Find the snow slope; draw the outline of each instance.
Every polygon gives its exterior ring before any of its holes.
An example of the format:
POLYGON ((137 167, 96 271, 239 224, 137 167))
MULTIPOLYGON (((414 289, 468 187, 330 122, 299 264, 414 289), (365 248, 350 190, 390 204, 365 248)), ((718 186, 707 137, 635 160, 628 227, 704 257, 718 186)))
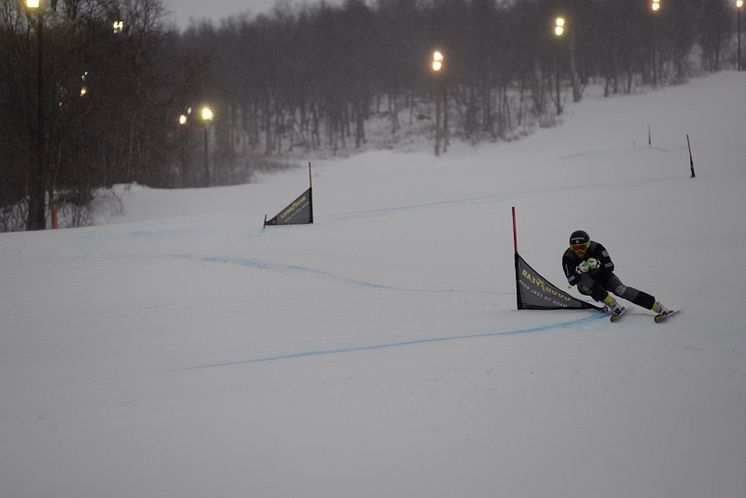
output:
POLYGON ((344 160, 314 162, 314 225, 261 228, 265 213, 272 217, 308 186, 303 168, 265 177, 257 184, 201 190, 162 191, 135 186, 121 192, 125 214, 99 213, 99 225, 82 229, 0 235, 0 498, 259 497, 522 497, 685 497, 738 498, 746 488, 746 329, 741 319, 746 258, 746 99, 742 99, 746 73, 725 72, 643 95, 593 99, 569 106, 562 125, 511 144, 454 147, 438 159, 428 153, 369 152, 344 160), (623 281, 685 311, 664 325, 653 324, 651 312, 636 308, 619 325, 592 311, 515 311, 511 206, 517 207, 519 251, 544 277, 564 288, 560 259, 571 230, 582 227, 609 249, 623 281), (690 179, 686 135, 690 135, 697 177, 690 179))

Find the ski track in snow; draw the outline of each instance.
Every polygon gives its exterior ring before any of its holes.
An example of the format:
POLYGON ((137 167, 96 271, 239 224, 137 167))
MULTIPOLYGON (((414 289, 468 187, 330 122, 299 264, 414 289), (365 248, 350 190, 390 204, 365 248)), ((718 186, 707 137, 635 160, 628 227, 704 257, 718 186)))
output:
MULTIPOLYGON (((570 154, 559 156, 558 159, 563 160, 568 160, 586 157, 603 156, 618 156, 622 155, 627 156, 631 155, 629 148, 620 147, 622 148, 602 149, 590 149, 577 152, 570 154)), ((632 154, 663 153, 670 153, 673 151, 663 148, 651 145, 649 146, 634 147, 632 154)))
POLYGON ((588 322, 607 318, 607 314, 593 312, 592 315, 566 322, 558 322, 527 328, 499 331, 482 332, 455 336, 417 339, 342 348, 310 351, 282 354, 271 356, 239 359, 227 361, 201 364, 178 368, 171 371, 187 371, 271 362, 313 357, 325 356, 404 347, 437 343, 508 336, 525 335, 564 329, 570 329, 588 322))
POLYGON ((326 271, 300 265, 278 263, 252 258, 214 256, 196 256, 189 254, 172 254, 171 257, 206 263, 230 265, 262 270, 306 273, 363 288, 381 289, 410 292, 439 293, 479 294, 500 295, 513 295, 515 291, 506 292, 474 290, 444 289, 428 289, 400 287, 342 276, 326 271))

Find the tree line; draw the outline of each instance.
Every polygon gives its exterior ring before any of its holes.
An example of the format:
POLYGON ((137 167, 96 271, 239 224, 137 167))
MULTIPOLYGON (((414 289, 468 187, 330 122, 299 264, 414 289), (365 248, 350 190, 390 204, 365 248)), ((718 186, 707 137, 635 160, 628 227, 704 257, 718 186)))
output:
POLYGON ((432 135, 437 118, 443 151, 452 137, 474 142, 508 140, 555 121, 566 100, 581 101, 587 84, 602 83, 606 95, 636 92, 639 88, 683 82, 694 73, 736 67, 736 0, 663 0, 660 11, 651 11, 651 0, 414 0, 347 0, 340 4, 317 3, 299 7, 280 3, 268 14, 227 18, 217 25, 198 23, 181 32, 168 23, 162 0, 41 0, 41 10, 29 10, 24 0, 2 0, 0 10, 0 230, 39 229, 49 225, 52 207, 73 209, 80 224, 97 188, 134 182, 156 187, 189 187, 248 181, 253 173, 290 154, 360 150, 381 128, 391 142, 411 131, 432 135), (445 54, 444 69, 435 74, 428 64, 435 48, 445 54), (551 29, 558 14, 567 19, 563 36, 556 36, 551 29), (201 122, 199 110, 204 104, 214 109, 214 121, 201 122))

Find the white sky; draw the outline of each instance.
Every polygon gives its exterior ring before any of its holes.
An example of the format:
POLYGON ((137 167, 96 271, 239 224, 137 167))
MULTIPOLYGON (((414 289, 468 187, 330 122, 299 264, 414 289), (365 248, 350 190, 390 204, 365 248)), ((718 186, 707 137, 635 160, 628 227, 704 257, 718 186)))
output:
POLYGON ((255 15, 268 11, 274 4, 276 0, 166 0, 167 9, 172 13, 171 17, 173 18, 181 29, 188 27, 191 19, 199 20, 207 18, 217 23, 220 19, 246 12, 249 12, 255 15))

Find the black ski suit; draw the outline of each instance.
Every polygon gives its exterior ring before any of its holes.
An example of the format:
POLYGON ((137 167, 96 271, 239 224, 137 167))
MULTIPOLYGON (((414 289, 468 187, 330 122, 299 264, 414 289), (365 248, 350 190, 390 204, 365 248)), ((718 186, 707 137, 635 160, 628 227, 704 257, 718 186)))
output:
POLYGON ((586 253, 582 258, 577 256, 569 247, 563 255, 562 262, 564 272, 570 285, 575 286, 581 294, 590 296, 597 301, 603 302, 610 292, 646 309, 652 309, 656 299, 647 293, 631 287, 625 286, 613 272, 615 266, 604 246, 598 242, 590 241, 590 245, 586 253), (594 257, 600 264, 596 270, 591 270, 586 273, 581 272, 576 268, 580 263, 594 257))

